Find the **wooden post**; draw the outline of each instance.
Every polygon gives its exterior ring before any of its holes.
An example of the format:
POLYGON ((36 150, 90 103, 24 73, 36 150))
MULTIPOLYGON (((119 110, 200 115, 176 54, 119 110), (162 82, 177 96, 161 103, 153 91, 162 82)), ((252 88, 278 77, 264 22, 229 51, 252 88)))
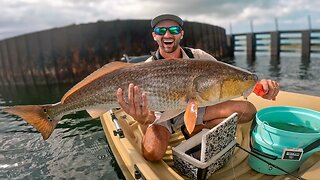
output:
POLYGON ((279 60, 280 48, 280 35, 279 31, 274 31, 276 32, 271 32, 270 34, 271 38, 271 42, 270 46, 271 50, 271 59, 273 60, 277 60, 277 61, 279 60))
POLYGON ((234 57, 235 44, 234 35, 230 34, 232 35, 227 35, 227 39, 228 51, 229 57, 234 57))
POLYGON ((310 37, 311 32, 310 30, 306 30, 301 32, 302 34, 302 44, 301 48, 302 46, 301 56, 302 60, 306 60, 309 61, 310 57, 310 42, 311 44, 310 37))
POLYGON ((247 61, 248 59, 249 63, 255 60, 256 43, 255 33, 254 35, 254 33, 250 33, 246 35, 246 40, 247 40, 246 45, 247 57, 247 61))
POLYGON ((4 60, 2 56, 3 56, 2 53, 3 55, 2 49, 0 44, 0 87, 5 86, 3 85, 7 85, 6 84, 7 79, 6 81, 5 69, 4 60))

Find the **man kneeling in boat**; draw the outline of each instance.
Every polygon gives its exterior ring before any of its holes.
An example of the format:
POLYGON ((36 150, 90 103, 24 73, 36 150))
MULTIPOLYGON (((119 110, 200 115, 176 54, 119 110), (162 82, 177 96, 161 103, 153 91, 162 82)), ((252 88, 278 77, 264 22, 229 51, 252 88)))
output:
MULTIPOLYGON (((147 98, 143 93, 141 98, 139 88, 133 84, 130 84, 128 88, 128 103, 124 99, 123 90, 119 89, 117 92, 117 98, 118 102, 124 111, 131 116, 143 126, 145 130, 145 134, 143 138, 142 150, 143 155, 147 160, 154 161, 160 160, 164 156, 169 142, 170 136, 177 128, 182 127, 181 129, 185 137, 189 137, 199 132, 204 128, 211 129, 233 113, 236 112, 239 114, 239 123, 245 123, 251 121, 254 117, 256 110, 255 106, 251 103, 247 101, 240 101, 232 100, 220 103, 215 105, 199 108, 195 128, 191 134, 188 133, 184 125, 184 112, 170 120, 155 124, 152 123, 161 116, 160 112, 149 111, 147 107, 147 98), (143 107, 139 105, 143 103, 143 107)), ((217 61, 214 57, 199 49, 183 48, 180 46, 180 42, 185 32, 182 30, 183 22, 181 18, 175 15, 168 14, 164 14, 154 18, 151 22, 151 25, 153 29, 152 35, 159 47, 153 56, 149 58, 146 62, 161 59, 183 58, 186 59, 211 59, 217 61)), ((279 91, 279 85, 277 82, 270 80, 261 80, 260 82, 262 85, 265 93, 262 97, 270 100, 275 98, 279 91)))

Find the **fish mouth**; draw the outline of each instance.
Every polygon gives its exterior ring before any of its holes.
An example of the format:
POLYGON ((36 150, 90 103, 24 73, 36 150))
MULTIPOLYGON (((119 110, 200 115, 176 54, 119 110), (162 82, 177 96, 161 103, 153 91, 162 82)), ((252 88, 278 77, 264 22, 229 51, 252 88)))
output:
POLYGON ((252 92, 255 86, 255 85, 258 81, 258 76, 256 74, 252 74, 250 75, 253 82, 250 83, 251 85, 251 83, 254 85, 250 88, 249 88, 243 92, 242 96, 246 99, 247 99, 247 98, 252 92))
POLYGON ((242 97, 243 95, 243 98, 247 99, 250 94, 252 93, 254 86, 250 88, 243 92, 242 97))
POLYGON ((259 78, 258 75, 254 74, 252 74, 253 76, 254 81, 257 82, 258 82, 259 78))

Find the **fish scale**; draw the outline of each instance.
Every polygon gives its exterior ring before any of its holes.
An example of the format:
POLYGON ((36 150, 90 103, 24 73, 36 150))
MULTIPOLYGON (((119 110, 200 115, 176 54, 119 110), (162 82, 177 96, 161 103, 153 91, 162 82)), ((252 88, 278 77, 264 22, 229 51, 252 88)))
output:
POLYGON ((127 90, 130 83, 139 86, 141 93, 144 92, 147 96, 149 109, 155 111, 163 111, 180 110, 186 108, 190 100, 199 107, 211 105, 238 97, 251 91, 257 81, 257 76, 247 71, 218 61, 197 59, 197 60, 176 59, 172 60, 160 60, 144 63, 134 64, 115 62, 107 64, 84 79, 68 91, 58 103, 49 105, 15 106, 7 108, 6 112, 18 115, 37 128, 46 140, 49 137, 59 120, 65 115, 76 111, 87 110, 92 117, 99 116, 110 109, 119 107, 116 97, 116 93, 118 88, 124 89, 124 96, 126 99, 128 94, 127 90))
MULTIPOLYGON (((91 86, 85 86, 81 92, 81 88, 78 93, 74 93, 65 104, 61 105, 60 113, 66 114, 70 112, 64 112, 63 106, 73 106, 83 110, 93 105, 105 105, 106 108, 113 108, 118 107, 116 97, 115 95, 118 88, 128 89, 129 82, 139 86, 142 91, 147 93, 149 101, 148 103, 151 110, 158 110, 163 111, 174 108, 176 109, 186 105, 184 100, 188 95, 192 94, 193 79, 197 76, 201 75, 208 76, 209 80, 210 64, 202 62, 202 64, 198 65, 192 61, 185 61, 179 64, 174 61, 167 63, 157 63, 157 66, 148 66, 130 69, 125 68, 113 73, 107 75, 91 83, 91 86), (82 96, 91 98, 78 98, 82 96), (96 95, 92 94, 94 91, 96 95)), ((215 74, 220 71, 213 69, 215 74)), ((215 67, 219 68, 220 64, 215 67)), ((126 90, 124 95, 127 95, 126 90)))

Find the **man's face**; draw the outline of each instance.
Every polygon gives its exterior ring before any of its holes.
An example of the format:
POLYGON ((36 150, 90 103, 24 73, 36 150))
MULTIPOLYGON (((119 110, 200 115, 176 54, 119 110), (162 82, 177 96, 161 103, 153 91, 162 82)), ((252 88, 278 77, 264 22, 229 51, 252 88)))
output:
MULTIPOLYGON (((170 33, 168 29, 164 35, 157 35, 154 31, 152 34, 154 39, 162 50, 167 53, 171 53, 175 51, 179 46, 180 41, 183 36, 184 32, 183 29, 180 34, 175 34, 175 35, 170 33)), ((164 27, 168 28, 174 26, 180 26, 174 21, 169 20, 165 20, 160 22, 155 26, 155 28, 160 27, 164 27)))

